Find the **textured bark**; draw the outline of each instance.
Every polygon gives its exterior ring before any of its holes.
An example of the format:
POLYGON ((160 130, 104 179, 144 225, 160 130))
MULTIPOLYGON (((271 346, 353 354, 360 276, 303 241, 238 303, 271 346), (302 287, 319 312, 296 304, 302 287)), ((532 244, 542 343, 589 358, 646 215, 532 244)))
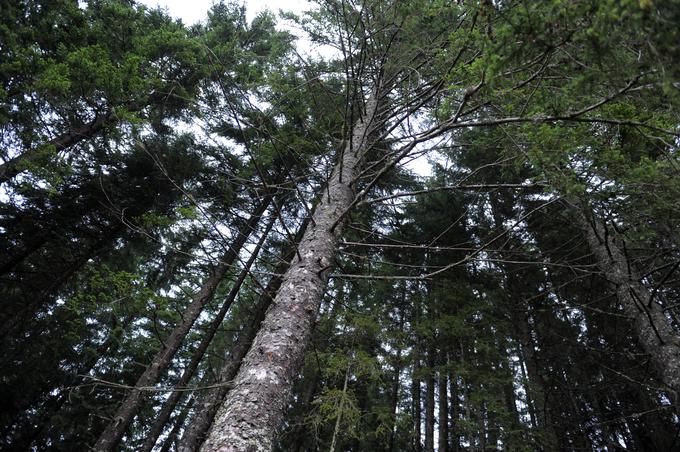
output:
MULTIPOLYGON (((399 398, 400 380, 400 376, 402 368, 402 348, 397 346, 394 368, 394 374, 390 394, 390 409, 392 417, 392 426, 390 432, 388 450, 391 452, 395 450, 396 435, 398 426, 397 421, 399 398)), ((403 331, 405 322, 404 313, 404 309, 402 309, 400 314, 399 331, 403 331)), ((402 292, 401 296, 402 306, 405 307, 406 290, 404 285, 402 285, 402 292)))
POLYGON ((301 408, 301 413, 294 423, 295 425, 290 435, 292 438, 290 452, 303 452, 305 449, 305 440, 314 435, 307 435, 307 424, 304 417, 310 408, 318 389, 320 376, 317 369, 313 367, 310 374, 303 380, 304 386, 304 390, 298 403, 301 408))
POLYGON ((653 300, 649 291, 639 282, 639 278, 631 268, 614 235, 598 219, 589 219, 583 210, 577 210, 575 216, 578 224, 584 230, 587 241, 605 278, 615 287, 617 297, 627 316, 633 319, 635 333, 641 347, 650 357, 656 376, 666 387, 675 405, 677 405, 680 392, 680 339, 670 323, 659 303, 653 300))
MULTIPOLYGON (((225 384, 206 393, 201 400, 200 406, 176 449, 181 452, 192 452, 198 450, 204 439, 213 421, 221 402, 229 391, 229 386, 225 384)), ((228 360, 222 368, 217 381, 218 384, 229 382, 234 378, 239 368, 257 333, 260 324, 271 301, 271 296, 262 296, 259 300, 254 319, 245 331, 241 332, 228 360)))
MULTIPOLYGON (((163 346, 136 382, 135 387, 145 387, 155 384, 163 373, 167 369, 185 337, 206 305, 212 298, 219 284, 235 260, 246 241, 259 222, 262 215, 271 201, 271 195, 262 201, 248 221, 242 224, 230 248, 223 256, 219 263, 213 270, 211 275, 204 283, 201 289, 183 313, 183 318, 166 339, 163 346)), ((110 423, 98 439, 94 447, 95 451, 112 451, 118 443, 136 414, 143 400, 142 391, 133 388, 122 402, 110 423)))
MULTIPOLYGON (((450 452, 458 452, 460 449, 460 430, 458 424, 460 409, 460 405, 458 395, 458 388, 456 375, 452 369, 449 375, 449 380, 450 398, 449 402, 450 420, 450 446, 449 448, 450 452)), ((451 350, 449 353, 449 360, 454 361, 456 354, 451 350)))
MULTIPOLYGON (((421 350, 420 337, 416 331, 414 342, 413 365, 411 391, 412 402, 413 442, 413 451, 418 452, 422 451, 421 438, 421 382, 420 377, 421 361, 420 363, 421 350)), ((420 308, 419 297, 416 297, 414 309, 414 315, 412 321, 414 328, 417 328, 420 321, 420 308)))
POLYGON ((190 361, 185 368, 175 387, 178 391, 172 392, 165 401, 140 451, 147 452, 152 450, 158 437, 169 419, 175 407, 184 394, 181 390, 188 385, 230 308, 236 298, 256 259, 277 217, 272 215, 257 244, 222 304, 221 308, 203 335, 199 344, 193 353, 190 361))
POLYGON ((447 384, 447 373, 445 369, 446 359, 445 352, 441 351, 440 354, 440 361, 442 368, 439 372, 438 382, 439 396, 439 404, 438 408, 439 420, 438 443, 438 452, 446 452, 448 447, 448 400, 447 393, 448 389, 447 384))
POLYGON ((112 115, 108 114, 96 118, 92 123, 80 126, 49 141, 43 146, 32 148, 25 151, 20 155, 10 159, 0 165, 0 184, 8 181, 24 171, 26 165, 34 163, 40 159, 41 155, 41 149, 45 146, 51 146, 55 148, 56 152, 60 152, 78 143, 83 140, 90 138, 102 130, 112 122, 112 115))
POLYGON ((342 413, 344 408, 345 395, 347 394, 350 371, 350 366, 348 366, 345 373, 342 393, 343 397, 341 398, 334 428, 330 447, 329 448, 329 452, 334 452, 337 446, 337 441, 339 436, 342 417, 342 413))
POLYGON ((432 344, 428 344, 427 361, 427 375, 425 379, 426 392, 425 403, 425 439, 424 450, 427 452, 433 452, 434 450, 435 413, 435 399, 434 356, 434 348, 432 344))
POLYGON ((344 213, 351 205, 354 196, 352 184, 367 146, 367 140, 376 111, 377 99, 372 95, 360 119, 353 129, 353 135, 334 170, 311 222, 298 248, 298 257, 284 277, 283 283, 235 380, 234 388, 230 391, 202 448, 205 451, 256 451, 272 449, 275 436, 282 422, 294 379, 297 375, 302 364, 305 349, 310 339, 313 323, 326 287, 331 266, 335 255, 344 213))
POLYGON ((184 407, 173 421, 173 427, 164 441, 160 448, 159 452, 169 452, 173 446, 177 441, 180 430, 184 423, 188 414, 196 401, 196 397, 192 395, 184 407))
MULTIPOLYGON (((260 297, 254 309, 251 321, 245 329, 239 334, 228 359, 223 366, 218 376, 217 383, 225 383, 233 380, 258 331, 265 314, 281 284, 282 276, 274 276, 270 280, 260 297)), ((220 387, 207 391, 201 399, 199 408, 187 427, 185 432, 179 443, 177 450, 183 452, 192 452, 197 450, 203 442, 219 407, 229 390, 229 386, 225 385, 220 387)), ((281 262, 276 268, 275 273, 280 274, 285 272, 294 256, 295 243, 290 248, 282 257, 281 262)), ((296 236, 296 244, 307 227, 308 221, 305 221, 296 236)))

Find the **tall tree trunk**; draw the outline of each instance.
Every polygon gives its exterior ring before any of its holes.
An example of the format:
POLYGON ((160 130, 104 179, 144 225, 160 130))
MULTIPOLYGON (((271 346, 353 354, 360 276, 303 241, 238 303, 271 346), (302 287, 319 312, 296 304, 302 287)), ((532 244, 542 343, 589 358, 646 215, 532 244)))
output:
MULTIPOLYGON (((268 195, 258 206, 249 220, 241 225, 230 248, 222 257, 210 276, 185 310, 181 321, 166 339, 164 345, 155 356, 149 365, 136 382, 136 387, 145 387, 155 384, 170 364, 185 337, 206 305, 212 298, 219 284, 232 265, 251 233, 257 226, 262 215, 271 201, 273 195, 268 195)), ((98 452, 113 450, 118 443, 136 414, 143 399, 141 390, 133 389, 128 394, 120 405, 111 422, 97 440, 94 449, 98 452)))
MULTIPOLYGON (((432 343, 428 344, 427 359, 427 375, 425 379, 426 386, 425 409, 425 452, 434 452, 435 411, 435 372, 434 368, 435 364, 434 355, 434 347, 432 343)), ((432 339, 428 339, 429 343, 432 339)))
MULTIPOLYGON (((88 357, 84 359, 73 373, 70 379, 63 383, 59 391, 44 402, 36 411, 38 413, 31 423, 14 432, 11 444, 18 449, 32 450, 39 448, 39 442, 45 438, 53 424, 56 416, 60 415, 60 409, 68 402, 72 395, 70 388, 76 388, 86 380, 84 376, 89 375, 102 356, 110 356, 120 340, 120 334, 116 331, 125 331, 135 318, 128 314, 119 325, 116 321, 111 327, 111 331, 105 341, 94 350, 88 357)), ((6 432, 2 432, 3 437, 6 432)))
POLYGON ((25 170, 28 165, 36 163, 41 157, 43 149, 47 146, 53 147, 56 152, 60 152, 84 140, 92 137, 103 129, 112 122, 113 114, 109 113, 98 117, 91 123, 82 125, 47 142, 40 146, 29 149, 17 156, 8 160, 0 165, 0 184, 4 183, 13 178, 25 170))
MULTIPOLYGON (((388 450, 391 452, 395 451, 395 445, 397 430, 397 419, 399 398, 400 378, 402 367, 402 347, 398 343, 394 367, 394 375, 391 387, 390 396, 390 403, 392 419, 392 423, 390 431, 388 450)), ((403 331, 405 320, 404 312, 405 306, 406 290, 404 285, 402 285, 402 294, 401 299, 403 308, 400 312, 399 331, 403 331)))
POLYGON ((343 397, 340 400, 338 408, 338 412, 335 423, 329 452, 335 452, 337 445, 338 436, 339 436, 342 417, 342 413, 344 409, 344 405, 345 399, 347 392, 351 366, 351 362, 347 368, 345 373, 342 392, 343 397))
POLYGON ((446 364, 446 351, 440 350, 439 354, 440 362, 440 366, 438 377, 439 403, 438 409, 439 419, 438 444, 438 452, 446 452, 448 448, 448 413, 448 386, 446 364))
POLYGON ((265 314, 282 282, 282 277, 277 275, 286 271, 295 254, 296 243, 307 228, 308 221, 304 221, 296 235, 296 240, 281 258, 281 262, 275 269, 276 275, 272 277, 261 295, 254 309, 250 323, 240 332, 236 341, 226 362, 223 366, 216 382, 224 385, 206 392, 201 399, 200 406, 195 415, 191 420, 178 446, 177 451, 192 452, 198 449, 203 442, 206 434, 212 424, 218 409, 230 388, 226 383, 231 381, 235 376, 258 331, 265 314))
POLYGON ((181 389, 186 388, 193 376, 224 319, 237 296, 255 261, 277 218, 276 214, 272 215, 252 253, 224 301, 219 311, 205 332, 197 348, 193 353, 190 361, 175 386, 176 391, 170 393, 159 413, 154 424, 149 432, 141 449, 142 452, 148 452, 152 450, 158 437, 169 419, 176 405, 183 396, 181 389))
POLYGON ((310 339, 313 323, 327 284, 331 265, 334 260, 344 214, 351 205, 354 197, 352 185, 368 145, 367 140, 377 109, 377 100, 375 92, 366 103, 365 110, 353 130, 353 135, 334 170, 313 217, 313 221, 300 243, 297 259, 290 268, 254 342, 237 375, 234 388, 230 391, 202 449, 206 451, 239 451, 272 450, 275 435, 282 422, 294 378, 302 365, 305 349, 310 339))
POLYGON ((317 369, 313 367, 312 374, 306 379, 311 380, 307 383, 304 379, 305 384, 304 387, 305 389, 298 403, 303 410, 303 412, 297 420, 297 422, 291 434, 292 438, 293 438, 290 450, 294 452, 303 452, 305 444, 305 439, 311 436, 306 434, 307 426, 304 417, 304 410, 310 408, 316 394, 320 377, 317 369))
POLYGON ((421 438, 421 357, 422 347, 420 334, 418 330, 421 316, 421 310, 420 297, 416 295, 414 302, 412 324, 412 328, 415 330, 414 335, 413 360, 412 383, 411 387, 412 407, 413 430, 412 434, 413 438, 413 451, 418 452, 422 451, 421 438))
POLYGON ((503 393, 504 403, 509 417, 510 431, 506 434, 511 440, 513 444, 520 444, 525 443, 522 426, 520 420, 516 397, 513 383, 514 379, 510 359, 510 355, 502 367, 507 369, 508 374, 508 381, 503 384, 503 393))
POLYGON ((196 397, 192 394, 187 402, 185 406, 176 417, 173 422, 173 426, 171 430, 161 446, 159 452, 169 452, 173 445, 177 442, 178 436, 188 414, 196 401, 196 397))
POLYGON ((449 375, 450 401, 449 399, 450 423, 451 421, 450 430, 450 435, 451 439, 450 444, 450 452, 458 452, 460 449, 460 429, 458 423, 459 423, 460 403, 459 404, 457 377, 453 369, 453 364, 455 356, 455 353, 452 348, 449 352, 449 362, 452 368, 449 375))
POLYGON ((252 320, 244 330, 240 332, 228 359, 220 371, 217 381, 218 387, 210 390, 205 393, 200 401, 200 405, 185 432, 177 448, 178 451, 187 452, 194 452, 200 447, 222 401, 229 390, 229 383, 235 376, 259 329, 260 325, 271 302, 276 288, 269 289, 270 284, 265 292, 258 300, 252 320))
POLYGON ((674 404, 678 405, 680 392, 680 340, 670 324, 661 306, 652 298, 652 294, 639 282, 639 278, 629 264, 616 238, 600 220, 591 218, 582 210, 576 210, 575 217, 580 227, 584 230, 587 241, 605 278, 615 287, 617 296, 627 316, 633 319, 635 332, 641 347, 650 357, 653 368, 657 377, 666 387, 674 404))

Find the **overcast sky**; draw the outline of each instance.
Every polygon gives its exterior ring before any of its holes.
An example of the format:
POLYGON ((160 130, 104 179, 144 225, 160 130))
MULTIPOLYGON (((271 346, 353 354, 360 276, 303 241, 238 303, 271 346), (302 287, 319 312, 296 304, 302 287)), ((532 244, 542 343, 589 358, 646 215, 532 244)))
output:
MULTIPOLYGON (((207 17, 207 11, 215 0, 138 0, 139 2, 151 7, 160 6, 167 9, 170 15, 181 19, 185 24, 190 25, 207 17)), ((313 9, 313 4, 307 0, 242 0, 246 6, 248 21, 252 20, 261 10, 268 9, 276 14, 280 10, 300 13, 306 10, 313 9)), ((421 176, 430 174, 431 170, 424 155, 405 165, 421 176)), ((326 56, 332 54, 333 50, 318 48, 311 48, 310 43, 303 39, 298 39, 298 50, 303 54, 310 55, 310 51, 315 54, 326 56)))
MULTIPOLYGON (((151 7, 160 6, 167 9, 172 16, 180 18, 185 24, 190 25, 205 18, 208 10, 215 0, 138 0, 142 3, 151 7)), ((242 0, 247 8, 248 19, 251 20, 259 12, 265 9, 269 9, 276 14, 279 10, 292 11, 298 13, 310 8, 310 3, 306 0, 242 0)))

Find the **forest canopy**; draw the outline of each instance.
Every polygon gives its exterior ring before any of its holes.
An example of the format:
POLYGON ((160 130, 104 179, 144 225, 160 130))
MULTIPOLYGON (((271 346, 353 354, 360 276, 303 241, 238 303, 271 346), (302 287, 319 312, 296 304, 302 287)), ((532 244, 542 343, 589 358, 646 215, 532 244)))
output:
POLYGON ((305 14, 262 12, 249 21, 243 2, 216 1, 203 20, 189 27, 162 10, 127 0, 0 0, 0 431, 1 450, 222 451, 668 451, 680 448, 680 0, 317 0, 305 14), (425 175, 413 171, 414 163, 431 168, 425 175), (329 50, 320 54, 304 51, 308 45, 329 50))

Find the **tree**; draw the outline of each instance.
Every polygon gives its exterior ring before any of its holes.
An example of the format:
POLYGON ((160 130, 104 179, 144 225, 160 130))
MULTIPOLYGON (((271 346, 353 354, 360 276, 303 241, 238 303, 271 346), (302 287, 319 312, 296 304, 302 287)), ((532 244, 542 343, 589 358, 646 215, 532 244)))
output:
POLYGON ((301 17, 283 14, 315 43, 336 49, 331 57, 303 55, 269 12, 248 23, 243 5, 217 2, 203 23, 190 27, 127 0, 23 2, 8 5, 1 29, 2 130, 0 224, 2 379, 1 445, 18 449, 223 450, 672 450, 677 447, 678 261, 678 56, 675 1, 488 2, 325 1, 301 17), (430 174, 420 177, 408 168, 417 158, 429 160, 430 174))

